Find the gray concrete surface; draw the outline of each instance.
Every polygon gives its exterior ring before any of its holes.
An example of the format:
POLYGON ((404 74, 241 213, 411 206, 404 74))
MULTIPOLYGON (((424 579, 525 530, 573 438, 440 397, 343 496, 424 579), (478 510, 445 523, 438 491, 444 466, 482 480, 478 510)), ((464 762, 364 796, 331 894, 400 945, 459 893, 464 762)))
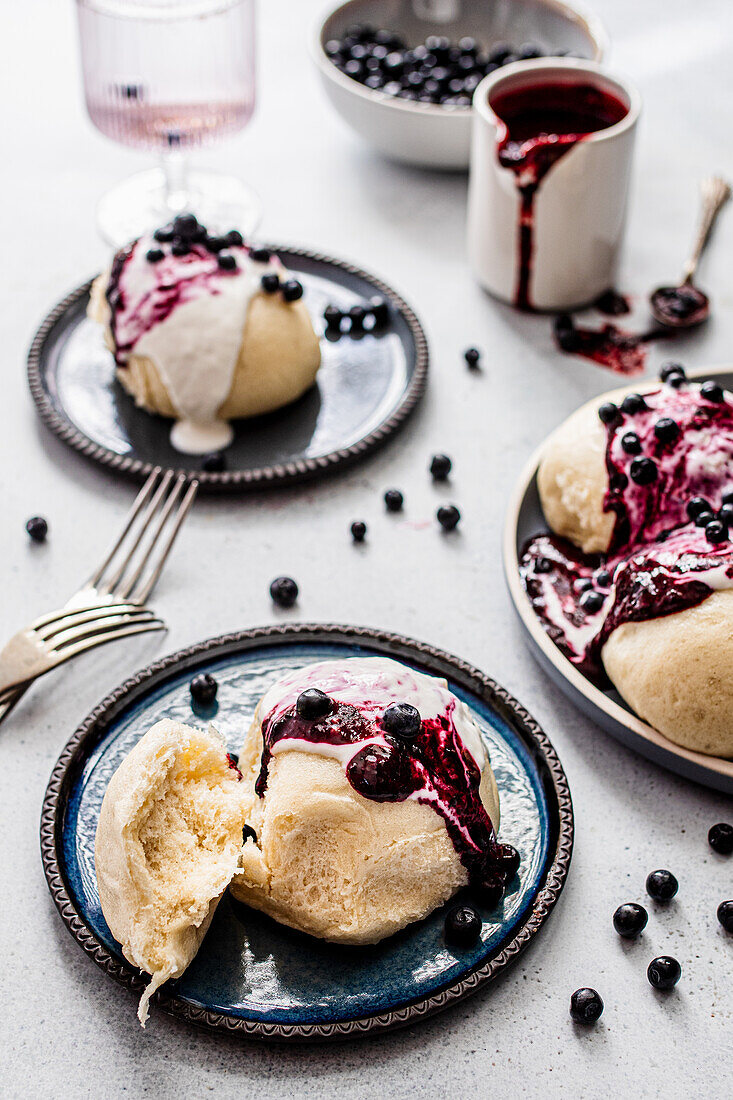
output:
MULTIPOLYGON (((322 5, 310 0, 269 0, 261 4, 260 99, 255 122, 241 138, 201 159, 249 178, 265 200, 264 236, 340 254, 387 277, 413 304, 427 327, 434 361, 429 392, 417 416, 394 444, 347 475, 291 493, 198 503, 156 597, 171 630, 165 640, 122 643, 47 679, 0 730, 0 803, 4 830, 0 866, 0 977, 2 1002, 0 1094, 9 1097, 378 1097, 489 1095, 723 1097, 731 1094, 733 942, 715 923, 717 901, 733 895, 733 864, 709 852, 705 833, 714 821, 733 818, 731 801, 655 768, 594 729, 548 682, 525 647, 500 576, 500 530, 511 486, 530 451, 575 406, 615 381, 600 369, 554 351, 547 319, 522 317, 489 301, 473 284, 464 262, 465 177, 419 172, 385 163, 363 148, 325 104, 306 54, 305 33, 322 5), (133 998, 110 981, 68 936, 47 893, 38 851, 38 819, 46 780, 64 742, 89 709, 124 677, 156 655, 223 631, 274 621, 267 584, 278 571, 292 573, 302 586, 300 605, 286 617, 364 623, 406 632, 461 654, 506 684, 542 722, 559 750, 572 786, 577 814, 577 848, 567 888, 545 932, 504 981, 422 1026, 371 1041, 311 1049, 260 1046, 202 1034, 155 1011, 145 1034, 136 1023, 133 998), (619 901, 643 898, 644 876, 658 865, 672 868, 682 883, 677 901, 652 915, 643 941, 627 947, 616 938, 609 919, 619 901), (576 1030, 566 1014, 570 991, 585 983, 599 988, 607 1005, 600 1027, 576 1030), (671 997, 656 996, 645 980, 646 963, 662 951, 680 958, 684 977, 671 997), (443 497, 455 498, 465 515, 458 538, 442 538, 430 518, 443 497), (450 489, 436 489, 425 474, 429 455, 439 448, 454 457, 455 473, 450 489), (394 484, 407 494, 404 517, 385 516, 380 493, 394 484), (464 370, 459 353, 472 342, 485 349, 485 371, 478 377, 464 370), (352 551, 347 525, 358 516, 371 525, 365 553, 352 551)), ((2 199, 2 381, 0 447, 2 597, 0 623, 5 635, 73 589, 129 505, 131 489, 65 449, 39 425, 25 385, 24 355, 35 326, 50 305, 104 262, 91 214, 102 190, 148 161, 108 143, 90 127, 80 97, 72 5, 55 0, 4 3, 0 17, 5 46, 2 199), (36 512, 48 516, 52 530, 46 546, 29 546, 22 525, 36 512)), ((597 0, 614 42, 611 65, 635 79, 645 97, 622 286, 639 295, 678 271, 691 235, 698 177, 711 169, 733 174, 730 64, 733 24, 727 0, 597 0)), ((702 282, 714 292, 715 314, 707 328, 673 348, 690 365, 730 363, 733 340, 733 209, 729 210, 703 269, 702 282)), ((649 359, 653 371, 665 353, 658 346, 649 359)))

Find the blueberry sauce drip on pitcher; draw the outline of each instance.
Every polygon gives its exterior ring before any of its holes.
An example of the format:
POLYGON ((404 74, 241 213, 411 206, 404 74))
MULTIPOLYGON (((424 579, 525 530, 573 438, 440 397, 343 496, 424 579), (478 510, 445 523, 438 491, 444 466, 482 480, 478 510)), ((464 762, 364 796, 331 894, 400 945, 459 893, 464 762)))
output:
POLYGON ((576 83, 559 80, 495 92, 490 98, 490 105, 501 124, 497 151, 500 164, 514 173, 520 198, 518 276, 514 305, 523 310, 532 310, 530 291, 534 245, 535 199, 544 178, 554 165, 576 145, 593 134, 617 124, 627 115, 627 107, 607 91, 587 83, 576 83))

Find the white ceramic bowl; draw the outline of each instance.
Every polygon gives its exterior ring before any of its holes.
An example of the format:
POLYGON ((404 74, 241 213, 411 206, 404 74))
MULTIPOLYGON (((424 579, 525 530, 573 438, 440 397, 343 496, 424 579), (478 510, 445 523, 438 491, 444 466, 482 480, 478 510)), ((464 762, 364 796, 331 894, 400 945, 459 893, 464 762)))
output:
POLYGON ((557 0, 362 0, 350 0, 333 11, 315 30, 311 49, 329 99, 346 122, 369 143, 392 159, 422 167, 465 170, 469 164, 472 108, 468 107, 446 107, 403 100, 369 89, 340 72, 327 55, 324 46, 330 40, 343 37, 348 26, 365 23, 397 33, 414 46, 432 34, 444 35, 455 41, 466 35, 475 38, 484 50, 501 41, 517 46, 531 40, 547 51, 570 51, 599 62, 607 52, 608 38, 600 22, 576 5, 557 0))

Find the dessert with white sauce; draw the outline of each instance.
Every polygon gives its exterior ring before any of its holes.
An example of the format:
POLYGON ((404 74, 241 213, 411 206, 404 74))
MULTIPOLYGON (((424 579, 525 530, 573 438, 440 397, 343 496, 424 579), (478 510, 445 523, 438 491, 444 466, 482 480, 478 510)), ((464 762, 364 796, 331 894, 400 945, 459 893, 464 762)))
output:
POLYGON ((237 231, 214 237, 191 215, 180 215, 172 224, 138 239, 116 253, 110 269, 93 283, 88 315, 103 325, 106 342, 115 356, 118 379, 137 404, 149 412, 174 419, 170 443, 182 453, 202 454, 223 449, 233 440, 230 420, 268 413, 296 400, 313 385, 320 363, 320 348, 299 282, 291 278, 278 258, 267 250, 248 246, 237 231))

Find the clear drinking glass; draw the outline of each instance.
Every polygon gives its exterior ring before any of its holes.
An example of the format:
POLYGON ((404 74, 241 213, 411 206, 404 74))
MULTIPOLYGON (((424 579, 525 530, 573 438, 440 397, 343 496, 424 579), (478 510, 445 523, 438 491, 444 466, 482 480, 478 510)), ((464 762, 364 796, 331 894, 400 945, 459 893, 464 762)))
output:
POLYGON ((241 131, 252 118, 255 102, 255 0, 77 0, 83 79, 87 111, 97 129, 111 139, 132 148, 159 152, 162 167, 135 175, 112 189, 100 201, 97 214, 100 233, 115 247, 185 211, 191 211, 212 230, 240 229, 246 236, 256 228, 260 218, 259 198, 239 179, 218 173, 188 170, 187 151, 241 131))

